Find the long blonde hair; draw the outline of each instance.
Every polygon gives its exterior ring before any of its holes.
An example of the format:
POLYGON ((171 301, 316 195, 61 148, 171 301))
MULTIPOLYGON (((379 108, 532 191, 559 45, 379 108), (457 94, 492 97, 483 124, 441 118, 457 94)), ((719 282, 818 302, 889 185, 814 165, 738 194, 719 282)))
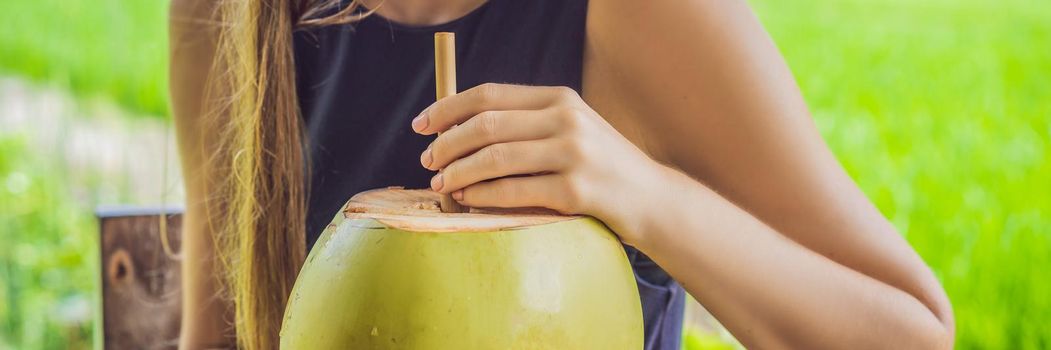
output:
POLYGON ((209 118, 220 133, 219 146, 211 159, 216 188, 210 189, 209 209, 224 285, 224 295, 233 300, 238 347, 248 349, 275 349, 286 303, 305 256, 305 204, 307 160, 303 151, 304 135, 297 100, 293 51, 293 31, 304 27, 348 23, 367 15, 360 13, 358 0, 345 4, 338 0, 222 0, 218 8, 221 28, 216 49, 216 62, 207 94, 217 106, 209 118))

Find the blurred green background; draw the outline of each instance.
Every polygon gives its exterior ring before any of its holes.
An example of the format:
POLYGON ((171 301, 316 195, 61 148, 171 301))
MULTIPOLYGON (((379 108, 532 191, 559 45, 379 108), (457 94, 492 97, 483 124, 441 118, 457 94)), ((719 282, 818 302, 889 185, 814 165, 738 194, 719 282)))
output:
MULTIPOLYGON (((825 139, 861 187, 930 265, 954 301, 958 349, 1051 349, 1051 117, 1051 1, 936 0, 930 1, 890 0, 792 1, 756 0, 751 2, 791 65, 825 139)), ((126 0, 0 1, 0 165, 0 349, 91 348, 98 291, 97 227, 91 212, 99 205, 179 203, 178 183, 165 174, 177 173, 175 155, 168 139, 166 1, 126 0)), ((727 335, 696 328, 686 331, 686 348, 726 348, 727 335)))

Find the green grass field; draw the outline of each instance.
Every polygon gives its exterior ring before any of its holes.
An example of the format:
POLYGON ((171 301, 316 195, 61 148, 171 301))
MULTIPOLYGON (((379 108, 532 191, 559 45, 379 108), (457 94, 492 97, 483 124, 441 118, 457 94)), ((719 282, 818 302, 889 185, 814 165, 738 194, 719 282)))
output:
POLYGON ((168 110, 167 93, 167 0, 15 0, 0 2, 0 60, 0 74, 25 76, 49 84, 67 88, 84 98, 102 98, 114 100, 134 112, 146 115, 166 115, 168 110))
MULTIPOLYGON (((1051 183, 1051 1, 942 0, 926 1, 892 0, 792 1, 758 0, 752 2, 793 69, 825 139, 866 193, 917 249, 944 284, 955 306, 958 349, 1051 349, 1051 183)), ((58 165, 36 156, 17 135, 0 137, 0 272, 0 348, 63 348, 62 342, 90 334, 90 324, 72 331, 47 309, 54 303, 92 296, 94 265, 94 226, 89 217, 92 203, 76 200, 58 165)), ((0 1, 0 73, 70 88, 80 97, 113 99, 131 111, 166 115, 166 6, 161 2, 134 0, 0 1)), ((712 341, 693 336, 691 349, 712 341)))
POLYGON ((845 1, 815 6, 801 2, 765 1, 758 6, 761 17, 785 54, 798 79, 826 140, 857 182, 933 268, 950 295, 957 318, 958 348, 1003 349, 1045 349, 1051 347, 1051 180, 1051 45, 1051 3, 1044 1, 919 1, 845 1))

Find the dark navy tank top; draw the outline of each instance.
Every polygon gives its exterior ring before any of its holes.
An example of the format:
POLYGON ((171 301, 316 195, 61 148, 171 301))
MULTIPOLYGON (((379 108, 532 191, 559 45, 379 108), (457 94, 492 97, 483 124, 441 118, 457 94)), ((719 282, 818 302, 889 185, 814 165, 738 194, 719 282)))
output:
MULTIPOLYGON (((458 92, 488 82, 569 87, 581 93, 587 0, 490 0, 483 5, 457 20, 434 26, 406 26, 373 14, 354 24, 322 27, 296 32, 294 37, 297 86, 301 111, 306 125, 310 189, 308 200, 307 234, 308 248, 312 246, 324 228, 349 197, 361 191, 389 186, 426 188, 433 173, 419 165, 419 155, 434 138, 415 134, 410 127, 410 120, 435 100, 433 56, 433 33, 443 31, 456 32, 457 76, 458 92)), ((635 272, 643 309, 646 349, 680 349, 685 291, 651 260, 633 248, 625 246, 626 252, 635 272)))

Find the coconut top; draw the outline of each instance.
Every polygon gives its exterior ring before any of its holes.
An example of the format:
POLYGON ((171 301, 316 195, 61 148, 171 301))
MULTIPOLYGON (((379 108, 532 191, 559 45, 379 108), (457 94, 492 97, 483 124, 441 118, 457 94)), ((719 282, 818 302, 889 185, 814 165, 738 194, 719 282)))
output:
POLYGON ((579 216, 562 215, 552 210, 541 208, 472 208, 466 213, 442 213, 439 207, 440 194, 429 190, 409 190, 399 187, 391 187, 362 192, 352 197, 345 206, 343 212, 346 219, 373 219, 388 227, 410 231, 434 232, 497 231, 551 223, 579 218, 579 216))

